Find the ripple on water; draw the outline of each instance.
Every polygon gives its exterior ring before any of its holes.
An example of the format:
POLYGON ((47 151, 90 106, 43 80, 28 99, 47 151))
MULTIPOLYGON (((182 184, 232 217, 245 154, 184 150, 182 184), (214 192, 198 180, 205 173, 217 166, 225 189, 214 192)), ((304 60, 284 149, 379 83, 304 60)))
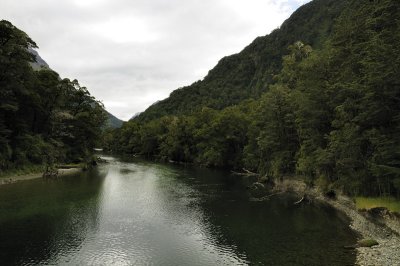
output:
POLYGON ((34 183, 29 188, 23 188, 18 183, 10 193, 0 193, 0 214, 10 217, 15 211, 15 206, 32 206, 28 212, 13 216, 12 223, 0 224, 0 237, 2 247, 10 246, 23 251, 24 255, 10 251, 6 257, 0 257, 17 265, 165 265, 284 265, 290 262, 311 265, 342 265, 352 261, 352 256, 336 248, 350 243, 344 243, 351 238, 343 223, 332 214, 322 209, 315 210, 309 206, 287 211, 294 206, 273 201, 265 202, 252 202, 237 194, 233 188, 220 180, 216 171, 193 170, 144 162, 123 162, 108 156, 109 163, 101 165, 93 176, 83 176, 50 184, 34 183), (29 205, 35 200, 28 195, 34 195, 41 207, 29 205))

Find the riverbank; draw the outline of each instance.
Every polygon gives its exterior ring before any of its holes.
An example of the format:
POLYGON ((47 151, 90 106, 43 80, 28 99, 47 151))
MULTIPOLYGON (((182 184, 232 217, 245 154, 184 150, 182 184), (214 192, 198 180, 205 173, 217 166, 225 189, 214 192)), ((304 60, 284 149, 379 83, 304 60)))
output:
MULTIPOLYGON (((368 266, 371 265, 400 265, 400 219, 393 214, 384 210, 380 210, 379 213, 375 213, 366 211, 358 211, 356 206, 352 199, 340 194, 333 199, 324 196, 323 193, 316 188, 309 188, 303 181, 290 179, 291 180, 276 180, 268 195, 263 198, 267 199, 282 192, 292 192, 298 195, 299 204, 307 204, 308 200, 322 202, 328 204, 345 214, 350 220, 350 227, 361 235, 359 239, 375 239, 380 244, 370 248, 366 247, 355 247, 357 254, 356 265, 368 266)), ((42 178, 42 173, 38 172, 36 173, 0 178, 0 184, 8 184, 20 181, 38 178, 42 178)), ((63 176, 80 172, 81 168, 73 168, 69 169, 59 169, 59 176, 63 176)))
POLYGON ((303 181, 297 180, 285 180, 283 181, 276 181, 273 190, 275 194, 284 191, 290 191, 299 195, 299 198, 303 198, 306 194, 307 200, 313 200, 325 203, 346 214, 350 221, 350 227, 360 234, 360 239, 375 239, 379 244, 372 247, 360 247, 355 243, 357 254, 356 265, 365 266, 385 266, 400 265, 400 215, 392 213, 382 208, 374 209, 370 211, 359 211, 356 207, 355 203, 348 197, 339 193, 333 198, 325 197, 323 193, 316 188, 309 188, 303 181))
MULTIPOLYGON (((0 185, 4 185, 33 179, 42 178, 43 175, 43 171, 38 171, 32 173, 17 175, 8 175, 1 177, 0 178, 0 185)), ((81 169, 83 168, 71 168, 67 169, 58 169, 58 176, 61 177, 78 173, 83 170, 81 169)))

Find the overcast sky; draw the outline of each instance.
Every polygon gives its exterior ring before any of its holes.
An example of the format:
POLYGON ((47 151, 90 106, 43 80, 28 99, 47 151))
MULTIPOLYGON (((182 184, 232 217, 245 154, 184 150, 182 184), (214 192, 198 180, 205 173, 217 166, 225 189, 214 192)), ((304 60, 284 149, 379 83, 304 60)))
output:
POLYGON ((203 78, 212 67, 224 56, 239 52, 258 36, 266 35, 281 24, 296 8, 310 0, 82 0, 0 0, 0 18, 8 20, 24 31, 38 44, 41 57, 56 71, 63 77, 76 78, 80 83, 88 88, 92 95, 103 102, 108 110, 119 118, 127 120, 136 113, 144 110, 154 102, 165 98, 175 89, 192 83, 203 78))

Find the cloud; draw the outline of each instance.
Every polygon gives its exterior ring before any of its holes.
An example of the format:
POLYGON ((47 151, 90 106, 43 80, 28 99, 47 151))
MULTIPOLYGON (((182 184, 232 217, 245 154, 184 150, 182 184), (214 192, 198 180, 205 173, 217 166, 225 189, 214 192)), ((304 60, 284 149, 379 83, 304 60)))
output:
POLYGON ((122 119, 128 119, 137 112, 144 110, 155 101, 165 98, 175 89, 191 83, 204 77, 211 68, 224 56, 238 52, 258 36, 265 35, 277 27, 299 6, 308 0, 159 0, 35 0, 1 0, 0 5, 0 17, 10 21, 30 35, 40 47, 39 52, 54 70, 58 71, 62 77, 77 78, 97 98, 103 101, 108 110, 122 119))

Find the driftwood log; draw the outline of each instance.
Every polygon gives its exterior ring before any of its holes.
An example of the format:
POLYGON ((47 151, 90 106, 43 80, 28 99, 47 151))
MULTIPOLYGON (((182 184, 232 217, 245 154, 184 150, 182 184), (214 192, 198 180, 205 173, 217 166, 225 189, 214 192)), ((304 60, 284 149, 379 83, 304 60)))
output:
POLYGON ((233 174, 241 176, 259 176, 259 174, 257 173, 252 172, 244 168, 242 168, 243 172, 238 172, 232 171, 233 174))
POLYGON ((302 198, 295 202, 294 205, 297 205, 305 202, 310 203, 312 202, 312 198, 307 195, 307 193, 305 193, 302 198))
POLYGON ((305 197, 304 195, 301 199, 294 203, 294 205, 297 205, 303 202, 305 198, 305 197))

